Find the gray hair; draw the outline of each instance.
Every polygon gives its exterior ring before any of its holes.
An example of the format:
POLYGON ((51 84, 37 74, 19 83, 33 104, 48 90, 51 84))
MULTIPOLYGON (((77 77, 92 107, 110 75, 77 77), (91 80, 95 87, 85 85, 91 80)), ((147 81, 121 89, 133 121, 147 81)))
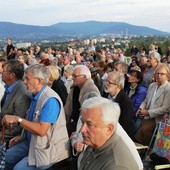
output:
MULTIPOLYGON (((101 111, 101 113, 102 119, 105 125, 112 124, 116 125, 116 127, 119 119, 120 113, 120 108, 118 104, 118 103, 112 101, 108 99, 101 97, 92 97, 92 98, 85 100, 82 105, 80 111, 81 109, 81 113, 85 111, 87 109, 95 108, 99 108, 101 111)), ((95 112, 94 113, 95 115, 95 112)))
POLYGON ((109 76, 114 76, 114 80, 113 83, 114 83, 120 87, 122 90, 124 88, 125 78, 123 73, 120 73, 116 71, 111 71, 113 72, 109 72, 108 75, 109 76))
POLYGON ((72 75, 73 73, 73 66, 71 65, 67 65, 64 67, 64 71, 65 71, 72 75))
POLYGON ((33 64, 35 65, 30 65, 30 66, 26 68, 25 73, 31 72, 33 75, 33 77, 35 77, 39 78, 43 80, 44 84, 47 84, 48 82, 48 72, 46 66, 42 64, 33 64))
POLYGON ((118 65, 120 65, 123 72, 126 73, 127 73, 128 69, 128 64, 122 61, 118 61, 114 63, 114 67, 118 65))
POLYGON ((160 62, 161 61, 161 57, 159 53, 155 51, 153 53, 152 51, 149 55, 149 59, 151 56, 153 57, 158 61, 156 62, 160 62))
POLYGON ((86 76, 86 79, 90 79, 91 77, 91 73, 88 67, 84 65, 79 65, 75 66, 74 70, 77 69, 79 69, 80 73, 79 71, 79 74, 82 74, 86 76))

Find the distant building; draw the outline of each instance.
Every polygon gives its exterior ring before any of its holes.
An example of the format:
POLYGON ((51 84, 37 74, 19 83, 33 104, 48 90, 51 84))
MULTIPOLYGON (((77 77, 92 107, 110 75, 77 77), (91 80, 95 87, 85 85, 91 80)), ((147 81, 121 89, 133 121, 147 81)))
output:
POLYGON ((16 43, 16 47, 19 48, 26 48, 31 47, 31 43, 16 43))

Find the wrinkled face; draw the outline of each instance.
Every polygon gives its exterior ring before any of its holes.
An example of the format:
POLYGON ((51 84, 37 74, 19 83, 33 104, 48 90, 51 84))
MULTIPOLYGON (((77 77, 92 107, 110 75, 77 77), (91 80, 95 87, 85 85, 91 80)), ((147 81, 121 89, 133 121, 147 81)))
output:
POLYGON ((24 83, 29 91, 33 94, 35 94, 39 91, 37 91, 37 86, 39 83, 39 79, 35 77, 32 76, 34 75, 30 72, 27 72, 25 75, 24 83))
POLYGON ((93 147, 94 148, 98 148, 102 146, 107 140, 112 132, 109 128, 109 125, 105 125, 102 119, 101 114, 101 110, 98 108, 89 108, 91 109, 86 109, 82 114, 81 121, 82 119, 82 124, 81 131, 83 138, 83 142, 88 145, 93 147))
POLYGON ((151 66, 155 64, 156 63, 158 63, 155 57, 154 56, 150 56, 148 60, 149 60, 149 63, 151 66))
POLYGON ((117 93, 117 86, 114 82, 116 81, 114 81, 115 79, 113 75, 109 75, 105 82, 104 86, 104 90, 105 92, 110 94, 111 96, 115 96, 117 93))
POLYGON ((157 82, 160 84, 162 84, 166 82, 167 80, 168 82, 168 78, 166 69, 162 68, 158 69, 160 70, 157 70, 155 74, 157 82))
POLYGON ((74 69, 72 77, 73 77, 73 82, 75 86, 81 87, 84 83, 86 80, 86 76, 85 75, 80 73, 80 69, 79 68, 75 68, 77 69, 74 69))

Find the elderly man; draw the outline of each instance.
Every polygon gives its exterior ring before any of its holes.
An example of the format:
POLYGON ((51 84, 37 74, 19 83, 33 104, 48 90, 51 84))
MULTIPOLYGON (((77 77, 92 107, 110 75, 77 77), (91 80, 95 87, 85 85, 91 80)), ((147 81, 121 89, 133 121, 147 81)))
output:
POLYGON ((133 119, 133 106, 131 100, 128 96, 124 91, 123 89, 124 85, 124 75, 118 72, 114 71, 108 74, 108 77, 105 83, 105 89, 104 89, 106 93, 110 93, 109 94, 108 98, 111 100, 116 102, 119 103, 121 111, 119 121, 120 124, 131 138, 132 139, 133 139, 134 133, 134 123, 132 117, 133 119))
POLYGON ((120 73, 124 74, 124 79, 125 77, 124 84, 124 88, 123 88, 126 94, 128 87, 129 89, 130 84, 129 86, 127 71, 128 73, 128 66, 125 62, 121 61, 117 61, 119 62, 114 63, 114 71, 116 71, 120 73))
POLYGON ((117 103, 111 101, 107 99, 100 97, 95 97, 90 99, 89 99, 84 102, 81 108, 81 116, 82 124, 81 131, 83 138, 83 142, 88 146, 85 151, 83 157, 81 161, 79 170, 96 170, 96 168, 99 170, 105 169, 106 170, 120 169, 135 170, 139 170, 144 169, 139 155, 134 144, 121 127, 120 125, 117 126, 120 113, 120 109, 117 103))
MULTIPOLYGON (((2 81, 6 84, 5 87, 5 93, 1 101, 1 105, 0 120, 1 121, 4 116, 7 115, 15 115, 20 117, 23 118, 26 116, 26 112, 28 109, 29 108, 31 99, 30 98, 31 95, 30 94, 23 83, 22 80, 24 73, 24 69, 23 64, 16 60, 10 60, 6 62, 3 65, 2 81)), ((19 135, 21 132, 22 128, 16 124, 15 124, 11 132, 10 133, 8 129, 6 129, 5 134, 6 138, 10 139, 17 135, 19 135)))
POLYGON ((89 69, 84 65, 79 65, 75 67, 73 73, 73 82, 74 86, 71 89, 66 101, 65 110, 67 118, 67 126, 69 134, 70 136, 72 132, 76 131, 76 125, 79 118, 79 110, 81 106, 84 101, 85 100, 91 97, 98 96, 100 96, 100 93, 97 87, 94 83, 94 82, 91 78, 91 73, 89 69))
POLYGON ((6 153, 6 165, 7 169, 12 169, 16 170, 23 169, 46 169, 51 166, 55 163, 61 161, 69 156, 69 144, 68 133, 67 133, 65 116, 62 102, 58 95, 51 88, 47 86, 48 80, 48 74, 47 70, 44 65, 36 64, 37 65, 32 65, 26 69, 25 74, 25 83, 29 91, 33 94, 30 108, 28 111, 28 119, 24 119, 18 116, 6 115, 3 119, 3 123, 7 124, 12 123, 10 124, 18 123, 20 127, 24 128, 25 132, 22 136, 18 136, 12 139, 9 144, 9 148, 6 153))

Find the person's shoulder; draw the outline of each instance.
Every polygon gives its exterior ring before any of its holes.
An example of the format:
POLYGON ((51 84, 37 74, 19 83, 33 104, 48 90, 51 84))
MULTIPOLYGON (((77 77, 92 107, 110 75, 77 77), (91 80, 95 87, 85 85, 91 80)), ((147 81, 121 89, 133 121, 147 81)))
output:
POLYGON ((147 91, 147 87, 140 85, 139 85, 137 89, 140 93, 141 92, 146 93, 147 91))

